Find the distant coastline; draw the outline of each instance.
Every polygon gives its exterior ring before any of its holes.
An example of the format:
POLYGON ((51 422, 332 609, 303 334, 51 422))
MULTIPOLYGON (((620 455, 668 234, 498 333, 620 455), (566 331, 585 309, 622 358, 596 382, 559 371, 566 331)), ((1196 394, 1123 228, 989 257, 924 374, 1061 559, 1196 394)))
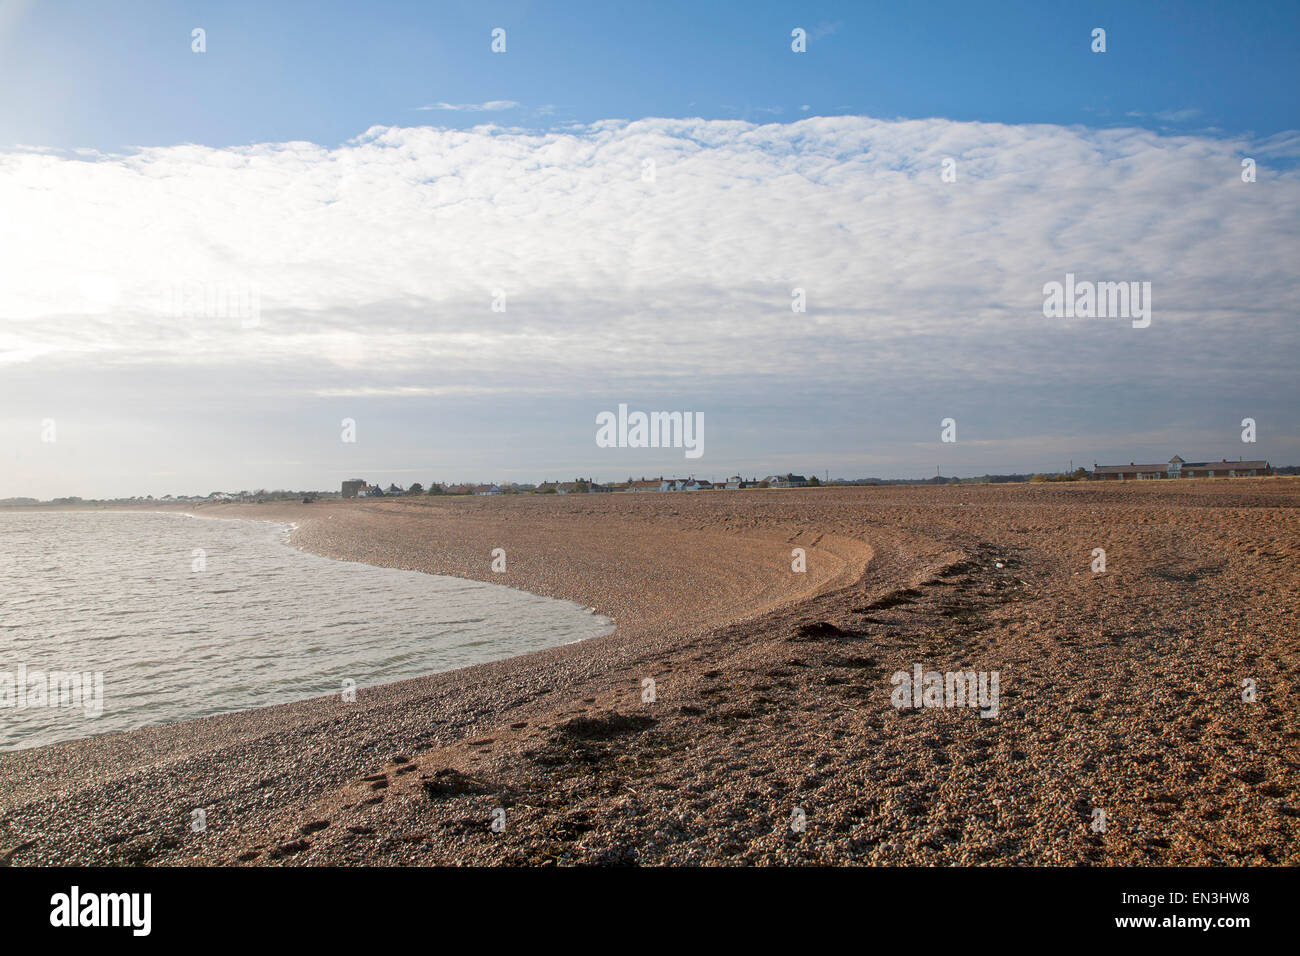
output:
MULTIPOLYGON (((768 483, 770 479, 744 479, 737 489, 728 488, 727 482, 702 481, 707 487, 690 487, 691 479, 656 478, 633 480, 658 486, 654 490, 673 491, 770 490, 774 488, 811 487, 914 486, 1004 484, 1093 480, 1092 473, 1081 467, 1072 472, 985 474, 977 476, 937 476, 926 478, 890 478, 820 479, 813 475, 796 485, 768 483), (660 487, 674 482, 681 487, 660 487)), ((179 504, 311 502, 348 497, 339 490, 262 490, 213 493, 204 496, 166 495, 157 498, 151 495, 101 499, 72 496, 43 499, 19 496, 0 499, 0 507, 133 505, 146 504, 170 505, 179 504)), ((577 479, 573 482, 511 483, 432 483, 428 488, 418 485, 390 492, 380 489, 373 497, 467 497, 487 495, 588 493, 592 488, 575 486, 595 486, 594 494, 609 490, 619 494, 629 492, 618 482, 601 483, 593 479, 577 479), (559 490, 564 485, 572 486, 567 490, 559 490)), ((1300 465, 1272 466, 1272 476, 1300 476, 1300 465)))

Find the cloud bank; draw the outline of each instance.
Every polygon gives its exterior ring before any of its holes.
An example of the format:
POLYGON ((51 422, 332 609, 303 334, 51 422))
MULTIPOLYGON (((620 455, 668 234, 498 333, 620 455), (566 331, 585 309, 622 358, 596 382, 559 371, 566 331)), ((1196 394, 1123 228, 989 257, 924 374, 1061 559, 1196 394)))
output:
MULTIPOLYGON (((222 374, 264 401, 447 397, 624 400, 648 393, 756 407, 774 395, 982 393, 1028 389, 1144 388, 1166 398, 1246 377, 1260 396, 1294 397, 1300 214, 1299 135, 1254 142, 1143 131, 812 116, 790 124, 654 119, 600 123, 544 132, 490 125, 467 130, 377 127, 335 149, 297 141, 226 149, 184 145, 76 157, 27 151, 0 156, 0 357, 9 422, 41 415, 38 381, 121 372, 110 387, 157 396, 169 375, 222 374), (1147 281, 1152 285, 1152 326, 1137 330, 1121 319, 1045 319, 1043 286, 1068 274, 1096 281, 1147 281), (1242 182, 1242 158, 1256 160, 1257 182, 1242 182)), ((817 423, 826 427, 828 448, 850 423, 817 423)), ((428 108, 502 110, 514 103, 428 108)), ((738 414, 736 435, 762 430, 738 414)))

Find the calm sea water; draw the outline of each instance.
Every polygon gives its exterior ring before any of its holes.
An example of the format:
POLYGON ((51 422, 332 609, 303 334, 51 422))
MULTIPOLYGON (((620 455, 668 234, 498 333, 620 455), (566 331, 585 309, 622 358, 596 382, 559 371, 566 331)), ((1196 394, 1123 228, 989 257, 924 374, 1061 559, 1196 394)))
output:
POLYGON ((0 749, 18 749, 127 729, 342 692, 347 680, 363 687, 520 654, 608 633, 613 623, 572 603, 543 598, 497 585, 338 561, 300 551, 287 544, 288 526, 266 522, 192 518, 184 515, 58 512, 0 513, 0 749), (102 674, 102 712, 96 715, 95 674, 102 674))

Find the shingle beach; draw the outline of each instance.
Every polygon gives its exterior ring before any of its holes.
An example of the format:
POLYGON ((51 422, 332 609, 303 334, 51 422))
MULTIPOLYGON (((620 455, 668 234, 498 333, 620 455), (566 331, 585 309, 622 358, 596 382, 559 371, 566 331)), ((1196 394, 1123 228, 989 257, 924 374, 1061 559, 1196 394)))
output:
POLYGON ((1089 864, 1093 865, 1300 863, 1300 710, 1293 695, 1300 673, 1300 478, 1152 482, 844 488, 597 495, 539 495, 197 506, 196 515, 295 522, 294 545, 335 558, 488 581, 579 603, 615 620, 613 634, 543 652, 340 695, 0 755, 0 859, 12 865, 65 864, 1089 864), (920 670, 998 673, 1001 700, 995 717, 971 707, 895 707, 892 675, 920 670), (508 571, 492 572, 492 549, 505 549, 508 571), (207 812, 203 833, 189 826, 196 808, 207 812), (1091 570, 1096 548, 1106 551, 1105 573, 1091 570), (807 570, 791 569, 801 548, 807 570))

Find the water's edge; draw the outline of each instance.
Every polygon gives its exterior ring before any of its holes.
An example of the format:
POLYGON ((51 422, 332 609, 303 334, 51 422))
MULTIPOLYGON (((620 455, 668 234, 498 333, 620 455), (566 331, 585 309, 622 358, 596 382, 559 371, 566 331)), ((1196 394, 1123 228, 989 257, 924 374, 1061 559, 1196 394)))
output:
MULTIPOLYGON (((220 522, 259 524, 279 528, 279 545, 332 564, 358 566, 401 574, 418 573, 426 577, 465 583, 486 591, 500 589, 538 601, 564 606, 571 613, 590 614, 594 622, 605 625, 600 632, 549 645, 441 668, 436 668, 359 686, 367 695, 392 689, 407 683, 452 675, 480 667, 512 661, 582 643, 594 637, 607 637, 617 630, 617 622, 603 615, 591 615, 590 610, 577 602, 536 593, 517 587, 447 574, 432 573, 415 568, 395 568, 362 560, 352 560, 318 552, 298 543, 296 534, 303 529, 299 522, 231 515, 198 515, 183 511, 88 508, 50 510, 43 509, 23 510, 25 514, 65 514, 70 513, 166 516, 220 522)), ((135 727, 117 728, 67 739, 42 742, 28 747, 6 748, 1 753, 11 754, 52 748, 82 745, 112 737, 170 730, 197 721, 214 720, 289 707, 298 707, 337 699, 338 691, 233 708, 151 722, 135 727)))

